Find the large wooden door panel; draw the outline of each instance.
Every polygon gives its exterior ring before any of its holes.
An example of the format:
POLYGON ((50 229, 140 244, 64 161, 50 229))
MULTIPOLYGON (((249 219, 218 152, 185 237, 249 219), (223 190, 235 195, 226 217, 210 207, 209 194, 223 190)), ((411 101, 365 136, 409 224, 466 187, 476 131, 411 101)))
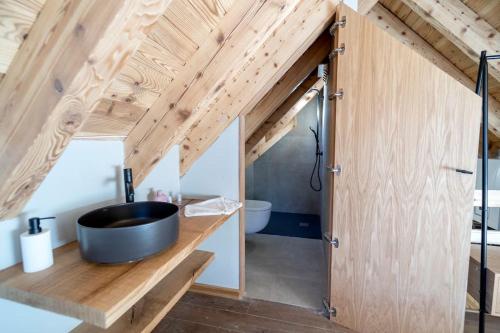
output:
POLYGON ((463 329, 473 196, 475 176, 456 173, 455 168, 475 171, 481 106, 479 97, 420 56, 346 7, 342 5, 338 11, 339 17, 346 16, 346 26, 336 31, 336 45, 345 45, 345 51, 335 57, 337 89, 344 89, 344 98, 335 100, 335 118, 334 163, 342 166, 342 172, 334 178, 332 235, 339 238, 340 246, 331 250, 331 305, 336 308, 336 322, 361 332, 459 332, 463 329))

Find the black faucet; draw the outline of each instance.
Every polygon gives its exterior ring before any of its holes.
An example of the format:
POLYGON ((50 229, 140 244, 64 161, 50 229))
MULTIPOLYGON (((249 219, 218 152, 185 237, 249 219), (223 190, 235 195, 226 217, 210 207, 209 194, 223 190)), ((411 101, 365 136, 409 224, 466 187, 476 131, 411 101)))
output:
POLYGON ((131 203, 134 202, 134 190, 133 183, 132 170, 131 168, 127 168, 123 170, 124 172, 124 180, 125 194, 125 198, 127 203, 131 203))

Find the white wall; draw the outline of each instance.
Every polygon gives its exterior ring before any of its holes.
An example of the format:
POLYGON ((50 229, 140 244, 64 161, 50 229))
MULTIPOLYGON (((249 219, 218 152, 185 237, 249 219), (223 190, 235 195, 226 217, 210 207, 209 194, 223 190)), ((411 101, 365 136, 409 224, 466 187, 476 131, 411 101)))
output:
MULTIPOLYGON (((235 200, 239 200, 239 119, 236 119, 222 134, 217 140, 195 163, 181 180, 181 190, 184 195, 190 194, 195 195, 220 195, 235 200)), ((215 259, 196 282, 234 289, 239 289, 239 217, 238 213, 233 216, 202 244, 199 249, 215 252, 215 259)))
MULTIPOLYGON (((27 218, 35 216, 56 216, 56 221, 42 222, 42 227, 47 227, 51 229, 53 247, 57 247, 76 239, 76 219, 85 212, 106 204, 123 201, 123 178, 122 174, 124 155, 122 142, 112 141, 72 141, 58 161, 25 207, 20 215, 15 218, 0 222, 0 270, 21 261, 19 234, 26 230, 27 218)), ((67 332, 80 323, 78 320, 9 301, 0 298, 0 332, 10 333, 39 332, 67 332)), ((136 200, 145 200, 150 188, 176 192, 180 190, 179 177, 178 149, 176 145, 164 158, 136 190, 136 200)))

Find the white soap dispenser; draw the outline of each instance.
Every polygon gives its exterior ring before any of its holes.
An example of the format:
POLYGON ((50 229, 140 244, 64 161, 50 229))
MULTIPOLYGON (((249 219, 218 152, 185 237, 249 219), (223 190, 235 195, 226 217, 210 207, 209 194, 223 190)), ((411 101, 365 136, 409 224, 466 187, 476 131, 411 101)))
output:
POLYGON ((46 228, 42 229, 40 226, 40 220, 51 219, 55 219, 55 217, 49 217, 41 218, 35 217, 29 219, 29 231, 24 232, 20 236, 22 254, 23 268, 24 272, 29 273, 40 271, 53 265, 53 256, 51 240, 50 230, 46 228))

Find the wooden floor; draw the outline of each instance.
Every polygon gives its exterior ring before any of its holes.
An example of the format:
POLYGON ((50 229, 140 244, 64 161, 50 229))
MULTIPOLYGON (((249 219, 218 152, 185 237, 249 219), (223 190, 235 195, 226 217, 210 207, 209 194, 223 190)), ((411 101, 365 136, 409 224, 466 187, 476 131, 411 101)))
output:
MULTIPOLYGON (((344 333, 353 332, 330 322, 320 315, 308 309, 272 302, 249 299, 237 300, 191 293, 187 293, 161 322, 155 329, 154 333, 229 333, 235 332, 244 333, 284 332, 295 333, 319 333, 334 332, 344 333)), ((467 313, 466 316, 464 333, 477 333, 477 314, 467 313)), ((500 332, 500 317, 488 317, 486 324, 486 333, 500 332)))
MULTIPOLYGON (((478 333, 478 314, 467 312, 466 315, 464 333, 478 333)), ((500 317, 486 316, 485 327, 485 333, 496 333, 500 332, 500 317)))
POLYGON ((187 293, 160 323, 153 332, 158 333, 178 333, 182 332, 207 333, 221 333, 238 332, 242 333, 271 332, 304 333, 322 333, 331 332, 347 333, 351 331, 332 323, 320 315, 304 308, 266 301, 248 299, 236 300, 192 293, 187 293))

